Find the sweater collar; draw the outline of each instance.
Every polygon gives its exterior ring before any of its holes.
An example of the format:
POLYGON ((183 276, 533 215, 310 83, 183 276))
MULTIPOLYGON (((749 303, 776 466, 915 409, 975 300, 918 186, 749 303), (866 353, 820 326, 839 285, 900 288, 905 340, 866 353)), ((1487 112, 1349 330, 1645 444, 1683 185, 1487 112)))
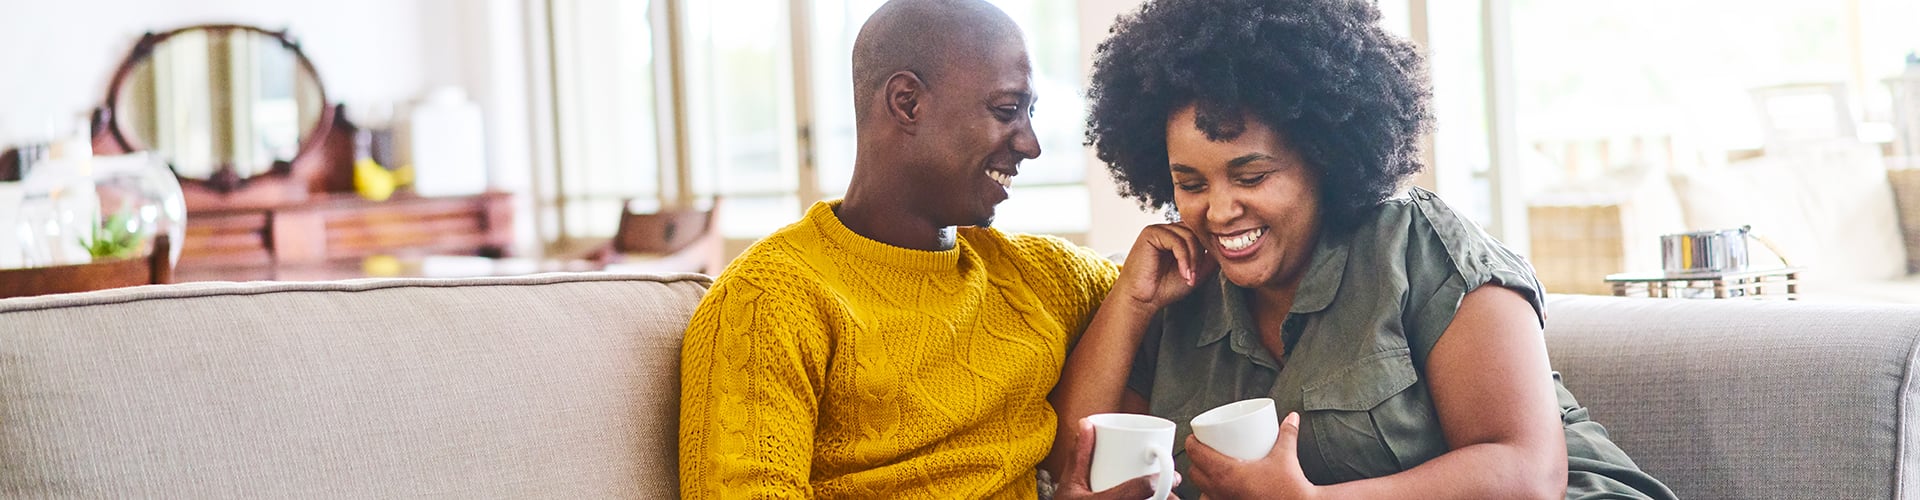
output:
POLYGON ((834 199, 817 202, 811 206, 805 218, 827 242, 856 257, 886 266, 919 271, 949 271, 957 268, 960 257, 967 245, 964 238, 956 237, 955 247, 947 250, 929 251, 904 248, 891 245, 865 237, 846 227, 836 213, 843 200, 834 199))

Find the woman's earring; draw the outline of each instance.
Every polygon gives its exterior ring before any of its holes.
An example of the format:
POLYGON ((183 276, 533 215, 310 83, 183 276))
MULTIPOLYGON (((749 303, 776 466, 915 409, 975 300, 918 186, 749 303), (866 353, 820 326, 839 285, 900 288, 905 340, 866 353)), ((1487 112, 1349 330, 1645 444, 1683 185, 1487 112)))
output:
POLYGON ((1162 206, 1163 216, 1168 223, 1180 223, 1182 220, 1176 206, 1170 202, 1162 206))

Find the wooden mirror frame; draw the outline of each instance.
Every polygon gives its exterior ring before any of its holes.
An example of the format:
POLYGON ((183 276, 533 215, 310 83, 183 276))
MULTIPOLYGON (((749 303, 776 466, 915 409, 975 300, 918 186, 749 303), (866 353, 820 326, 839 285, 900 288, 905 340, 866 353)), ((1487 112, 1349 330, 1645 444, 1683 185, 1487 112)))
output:
POLYGON ((125 130, 118 118, 120 90, 139 65, 149 59, 159 44, 181 33, 200 31, 216 32, 247 31, 271 36, 292 53, 300 68, 312 75, 322 109, 300 143, 293 158, 275 161, 266 173, 250 177, 240 177, 232 164, 218 165, 211 178, 203 179, 176 176, 181 182, 190 210, 196 207, 223 207, 237 205, 275 205, 306 200, 309 182, 298 172, 309 171, 325 172, 333 161, 325 151, 330 136, 345 124, 340 107, 330 104, 320 74, 286 30, 272 31, 253 26, 234 24, 200 24, 158 33, 150 32, 143 35, 117 69, 107 89, 103 107, 96 110, 93 119, 93 149, 103 154, 127 153, 145 150, 145 146, 125 130))

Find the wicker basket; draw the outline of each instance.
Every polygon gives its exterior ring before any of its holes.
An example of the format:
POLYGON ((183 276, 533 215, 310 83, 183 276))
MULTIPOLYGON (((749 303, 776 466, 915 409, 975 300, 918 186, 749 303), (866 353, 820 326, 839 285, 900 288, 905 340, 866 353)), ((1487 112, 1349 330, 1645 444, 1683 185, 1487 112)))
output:
POLYGON ((1608 275, 1628 268, 1626 251, 1628 247, 1623 238, 1622 210, 1620 204, 1599 204, 1595 205, 1535 205, 1528 208, 1531 253, 1530 260, 1541 283, 1551 293, 1606 295, 1613 293, 1612 287, 1603 279, 1608 275))
POLYGON ((1907 253, 1907 268, 1909 273, 1920 273, 1920 168, 1889 170, 1888 177, 1893 190, 1907 253))

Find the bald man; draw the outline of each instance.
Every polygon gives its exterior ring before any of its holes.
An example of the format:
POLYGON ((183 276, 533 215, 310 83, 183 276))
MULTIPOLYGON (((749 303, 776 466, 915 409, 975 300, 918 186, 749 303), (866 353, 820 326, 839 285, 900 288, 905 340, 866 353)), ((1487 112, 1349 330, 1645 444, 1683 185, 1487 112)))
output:
POLYGON ((846 198, 816 203, 803 218, 756 243, 721 273, 689 323, 683 346, 679 465, 683 498, 743 497, 904 498, 1034 498, 1037 465, 1048 453, 1057 425, 1047 397, 1059 376, 1068 346, 1084 327, 1118 273, 1113 263, 1058 238, 1007 233, 988 227, 1023 161, 1042 154, 1029 119, 1035 98, 1021 32, 1005 13, 979 0, 893 0, 876 11, 857 35, 852 61, 857 120, 857 155, 846 198))

